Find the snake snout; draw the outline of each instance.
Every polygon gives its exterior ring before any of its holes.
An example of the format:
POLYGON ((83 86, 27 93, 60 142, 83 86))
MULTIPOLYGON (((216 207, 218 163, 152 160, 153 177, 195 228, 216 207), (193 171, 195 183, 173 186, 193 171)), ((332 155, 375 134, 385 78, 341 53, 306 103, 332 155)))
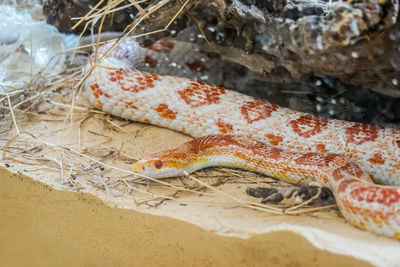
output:
POLYGON ((146 176, 153 178, 164 178, 180 176, 185 175, 182 169, 171 166, 171 162, 167 162, 161 158, 152 156, 141 159, 136 162, 133 167, 134 172, 146 176))
POLYGON ((142 174, 148 171, 148 169, 158 169, 162 168, 163 162, 159 159, 155 157, 152 157, 148 156, 136 162, 133 167, 134 171, 142 174))

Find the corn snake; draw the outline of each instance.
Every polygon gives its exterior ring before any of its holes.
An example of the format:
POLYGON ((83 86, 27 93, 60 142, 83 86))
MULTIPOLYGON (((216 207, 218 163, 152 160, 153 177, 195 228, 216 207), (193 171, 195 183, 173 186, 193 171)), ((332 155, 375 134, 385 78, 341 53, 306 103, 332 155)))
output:
MULTIPOLYGON (((146 49, 140 47, 135 41, 125 40, 110 53, 91 73, 84 82, 91 103, 99 109, 116 116, 127 119, 152 124, 182 132, 197 138, 184 144, 178 148, 150 155, 135 164, 134 171, 155 178, 177 176, 210 166, 223 166, 248 169, 297 184, 307 176, 321 181, 332 190, 342 214, 348 222, 358 227, 375 233, 400 239, 400 188, 375 186, 371 179, 386 185, 400 185, 400 130, 379 127, 365 124, 329 119, 295 111, 220 87, 189 79, 143 72, 137 69, 144 65, 155 69, 163 57, 176 55, 183 52, 174 46, 174 42, 164 39, 146 49)), ((107 52, 112 44, 106 44, 98 49, 98 57, 107 52)), ((87 66, 92 67, 94 54, 87 66)))

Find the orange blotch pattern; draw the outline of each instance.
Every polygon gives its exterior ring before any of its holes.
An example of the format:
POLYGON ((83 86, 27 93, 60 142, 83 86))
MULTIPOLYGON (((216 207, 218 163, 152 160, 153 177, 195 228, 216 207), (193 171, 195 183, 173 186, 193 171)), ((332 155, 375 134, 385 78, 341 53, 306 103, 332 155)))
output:
POLYGON ((239 148, 242 148, 246 155, 247 153, 249 158, 252 155, 258 155, 263 158, 279 160, 282 160, 282 149, 277 148, 268 146, 267 148, 265 144, 254 140, 250 141, 247 138, 243 138, 239 136, 229 135, 225 135, 217 138, 216 144, 222 147, 224 146, 228 146, 232 145, 239 148), (248 149, 251 153, 246 152, 248 149))
POLYGON ((297 164, 313 166, 324 167, 329 166, 329 163, 338 159, 339 158, 340 159, 344 158, 340 155, 336 154, 329 154, 323 155, 320 153, 315 153, 309 152, 311 153, 306 153, 302 155, 294 160, 297 164))
POLYGON ((359 221, 352 221, 352 223, 361 228, 365 228, 366 224, 366 221, 373 221, 378 227, 382 227, 385 223, 385 225, 390 225, 389 219, 392 215, 393 217, 393 212, 387 212, 383 210, 382 211, 378 210, 373 210, 364 206, 359 206, 352 201, 347 199, 344 199, 342 203, 344 209, 353 214, 358 214, 362 216, 362 219, 359 221))
POLYGON ((220 102, 220 95, 227 93, 224 88, 212 85, 202 82, 191 81, 188 87, 182 90, 178 91, 181 98, 184 102, 192 107, 197 107, 205 105, 216 104, 220 102))
POLYGON ((304 115, 295 120, 290 121, 289 123, 295 133, 297 133, 299 136, 307 138, 315 135, 321 132, 327 127, 329 120, 326 118, 324 118, 312 115, 304 115))
POLYGON ((91 90, 93 91, 93 95, 97 98, 99 98, 99 96, 104 94, 102 90, 100 89, 98 84, 97 83, 93 83, 95 84, 90 85, 91 90))
POLYGON ((97 107, 95 108, 99 108, 97 109, 102 110, 103 104, 100 100, 97 100, 97 102, 95 106, 97 107))
POLYGON ((375 165, 381 165, 385 163, 385 160, 380 153, 375 153, 373 157, 367 160, 370 162, 375 165))
POLYGON ((354 179, 344 179, 340 184, 338 187, 338 188, 337 192, 339 193, 344 192, 349 185, 358 181, 354 179))
POLYGON ((272 112, 273 112, 279 109, 278 105, 273 104, 259 100, 250 100, 252 101, 248 101, 243 105, 240 108, 241 113, 244 117, 247 122, 250 123, 264 119, 265 119, 271 116, 272 112))
POLYGON ((358 199, 359 202, 364 201, 369 203, 376 202, 380 204, 382 204, 386 206, 390 206, 400 201, 400 194, 397 189, 393 188, 381 188, 377 187, 365 186, 366 187, 361 187, 357 188, 350 193, 350 195, 354 198, 358 199))
POLYGON ((265 134, 265 137, 269 139, 270 144, 275 146, 279 144, 279 143, 283 141, 283 138, 281 136, 277 136, 272 134, 265 134))
POLYGON ((140 91, 145 90, 149 88, 153 88, 155 85, 155 81, 159 81, 160 79, 159 75, 150 73, 140 72, 136 70, 132 72, 127 75, 121 70, 116 70, 118 71, 113 71, 109 72, 109 80, 112 82, 117 83, 122 90, 137 93, 140 91))
POLYGON ((223 134, 231 133, 233 132, 233 128, 232 124, 228 123, 225 123, 221 120, 219 120, 216 124, 219 128, 219 132, 223 134))
POLYGON ((168 105, 164 104, 160 104, 157 108, 153 109, 158 112, 161 117, 170 119, 172 120, 176 118, 176 112, 175 112, 168 108, 168 105))
POLYGON ((362 144, 365 142, 373 141, 378 137, 379 133, 379 131, 383 128, 379 127, 365 124, 355 123, 353 126, 349 127, 345 130, 345 133, 347 137, 347 143, 352 143, 358 145, 362 144))
POLYGON ((139 109, 134 105, 133 106, 133 102, 125 102, 125 108, 135 109, 139 109))
POLYGON ((329 151, 327 150, 325 145, 323 144, 317 144, 316 146, 316 150, 321 153, 325 153, 329 151))
POLYGON ((99 85, 97 83, 93 83, 95 84, 90 85, 90 89, 93 91, 95 91, 98 87, 99 89, 99 85))
POLYGON ((345 165, 341 167, 340 167, 333 171, 332 175, 335 181, 338 181, 342 179, 355 177, 359 178, 363 177, 364 173, 361 169, 356 163, 350 162, 345 165))

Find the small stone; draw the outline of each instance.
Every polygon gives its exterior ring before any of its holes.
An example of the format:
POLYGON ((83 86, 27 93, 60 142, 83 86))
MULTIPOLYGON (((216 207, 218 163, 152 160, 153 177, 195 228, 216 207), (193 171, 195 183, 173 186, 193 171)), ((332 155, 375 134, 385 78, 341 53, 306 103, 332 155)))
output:
POLYGON ((278 192, 278 190, 274 188, 268 188, 262 187, 252 188, 248 187, 246 190, 246 193, 250 196, 258 198, 265 198, 273 194, 278 192))
POLYGON ((262 199, 261 202, 261 203, 265 204, 269 203, 270 204, 276 204, 280 202, 284 199, 283 195, 280 193, 275 193, 271 194, 271 195, 267 197, 262 199))

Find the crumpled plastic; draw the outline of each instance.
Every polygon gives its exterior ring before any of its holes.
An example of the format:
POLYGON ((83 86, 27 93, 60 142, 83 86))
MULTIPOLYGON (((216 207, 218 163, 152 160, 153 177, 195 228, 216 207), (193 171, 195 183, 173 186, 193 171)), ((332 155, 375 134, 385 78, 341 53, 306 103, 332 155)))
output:
POLYGON ((0 92, 7 93, 24 88, 38 73, 43 78, 56 75, 66 69, 66 53, 56 53, 59 51, 76 46, 78 36, 59 33, 55 27, 44 22, 35 20, 26 9, 19 9, 10 5, 0 5, 0 92))

